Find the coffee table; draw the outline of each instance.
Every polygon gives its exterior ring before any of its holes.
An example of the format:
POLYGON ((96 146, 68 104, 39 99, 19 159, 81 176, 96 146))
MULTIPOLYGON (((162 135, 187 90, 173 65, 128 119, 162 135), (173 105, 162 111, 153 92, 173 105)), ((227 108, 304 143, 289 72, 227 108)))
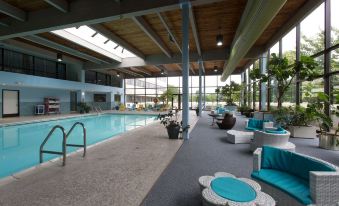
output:
POLYGON ((209 126, 214 126, 215 124, 215 120, 216 118, 222 116, 219 114, 207 114, 213 118, 212 120, 212 124, 209 126))
MULTIPOLYGON (((253 180, 246 178, 238 178, 233 175, 229 173, 223 172, 218 172, 213 176, 203 176, 199 178, 199 184, 201 188, 202 192, 202 196, 203 206, 275 206, 276 204, 274 199, 269 195, 261 191, 261 187, 258 183, 253 180), (252 194, 256 194, 254 198, 253 196, 253 200, 245 202, 243 201, 237 201, 228 199, 223 197, 219 195, 221 191, 215 191, 216 188, 220 188, 220 184, 215 187, 211 187, 215 183, 222 182, 224 181, 238 182, 247 189, 251 190, 252 194)), ((227 190, 225 191, 232 191, 232 188, 226 186, 227 190)), ((233 189, 239 189, 238 187, 233 189)))

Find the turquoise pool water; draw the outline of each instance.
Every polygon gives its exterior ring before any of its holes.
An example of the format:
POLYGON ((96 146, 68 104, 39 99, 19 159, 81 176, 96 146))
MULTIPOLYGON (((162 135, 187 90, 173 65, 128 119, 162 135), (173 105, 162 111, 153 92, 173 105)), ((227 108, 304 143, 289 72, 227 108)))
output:
MULTIPOLYGON (((133 115, 111 114, 103 114, 105 115, 100 115, 72 118, 36 123, 0 127, 0 178, 8 176, 12 174, 36 165, 39 164, 39 148, 42 142, 54 125, 60 125, 64 127, 66 134, 73 124, 78 121, 84 123, 87 131, 87 146, 96 143, 138 127, 146 125, 154 121, 156 116, 152 115, 133 115)), ((46 144, 44 148, 46 150, 56 150, 61 151, 62 135, 61 131, 57 130, 46 144)), ((67 140, 67 144, 82 144, 82 126, 77 126, 70 135, 67 140)), ((57 155, 44 154, 44 161, 46 161, 57 157, 57 155)), ((67 153, 74 151, 79 148, 67 147, 67 153)))

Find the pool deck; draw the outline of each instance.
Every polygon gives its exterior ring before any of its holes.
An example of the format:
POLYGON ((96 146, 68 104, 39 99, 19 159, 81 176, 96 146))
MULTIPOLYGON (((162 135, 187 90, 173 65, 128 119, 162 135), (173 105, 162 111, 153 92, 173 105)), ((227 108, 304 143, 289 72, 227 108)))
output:
MULTIPOLYGON (((0 206, 32 205, 36 206, 43 205, 78 205, 87 206, 98 205, 137 206, 141 203, 158 178, 172 160, 183 143, 183 140, 169 140, 165 129, 158 121, 145 127, 141 127, 130 131, 105 141, 105 142, 89 148, 86 158, 82 158, 82 152, 75 153, 69 156, 65 167, 62 167, 60 161, 50 161, 32 170, 27 171, 21 174, 17 174, 10 177, 8 182, 4 181, 0 187, 0 206)), ((198 119, 193 111, 190 112, 190 122, 192 130, 198 119)), ((141 114, 140 112, 132 112, 134 113, 141 114)))

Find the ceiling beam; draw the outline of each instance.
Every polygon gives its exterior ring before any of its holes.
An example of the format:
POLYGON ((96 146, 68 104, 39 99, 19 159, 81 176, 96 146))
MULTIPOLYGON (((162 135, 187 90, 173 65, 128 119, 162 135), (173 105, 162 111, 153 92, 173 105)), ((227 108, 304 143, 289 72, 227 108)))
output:
POLYGON ((181 54, 182 52, 182 50, 175 36, 171 30, 166 20, 166 16, 163 15, 159 12, 157 12, 157 14, 163 25, 171 37, 177 47, 180 52, 181 54))
POLYGON ((195 17, 192 6, 191 6, 189 10, 189 17, 192 30, 194 39, 195 41, 198 54, 201 56, 202 51, 201 53, 200 41, 199 39, 197 26, 196 22, 195 17))
MULTIPOLYGON (((180 53, 176 53, 170 60, 166 55, 162 54, 152 55, 148 55, 143 59, 137 57, 131 58, 124 58, 121 63, 114 63, 107 65, 98 65, 89 63, 85 63, 84 68, 87 69, 92 69, 99 68, 103 69, 114 68, 119 68, 138 67, 150 65, 174 64, 180 64, 182 61, 182 56, 180 53)), ((205 62, 207 61, 224 60, 229 58, 229 54, 228 49, 224 50, 218 50, 206 51, 201 54, 205 62)), ((253 47, 245 56, 244 58, 251 59, 255 59, 264 51, 265 47, 253 47)), ((197 62, 200 58, 199 53, 193 52, 189 54, 190 62, 197 62)))
POLYGON ((69 11, 69 3, 65 0, 43 0, 47 3, 51 5, 60 11, 66 13, 69 11))
POLYGON ((132 67, 131 68, 131 69, 141 73, 145 74, 149 76, 152 76, 152 73, 142 68, 132 67))
POLYGON ((289 19, 273 36, 268 42, 266 45, 266 50, 273 46, 275 43, 292 29, 306 17, 323 2, 325 1, 323 0, 314 0, 310 1, 306 1, 306 3, 291 17, 289 19))
POLYGON ((151 27, 142 16, 138 16, 136 17, 132 17, 133 21, 139 26, 141 30, 143 30, 148 37, 152 39, 155 44, 160 48, 167 57, 171 58, 172 56, 171 52, 167 47, 160 37, 151 27))
POLYGON ((26 12, 16 7, 15 7, 8 3, 2 0, 0 0, 0 13, 6 14, 7 15, 20 21, 26 21, 27 14, 26 13, 26 12))
POLYGON ((134 72, 129 69, 125 68, 121 68, 119 69, 115 69, 116 71, 120 71, 131 75, 140 77, 144 77, 144 76, 138 73, 134 72))
POLYGON ((115 34, 111 31, 106 28, 103 25, 97 24, 93 25, 90 25, 89 27, 107 38, 112 41, 124 48, 131 52, 137 56, 143 59, 145 58, 145 56, 141 51, 137 49, 133 46, 115 34))
POLYGON ((56 50, 61 51, 80 58, 83 59, 87 60, 96 64, 99 64, 104 63, 109 64, 110 62, 97 58, 87 54, 71 48, 65 46, 54 42, 36 35, 34 35, 30 36, 22 37, 22 38, 35 43, 51 48, 56 50))
MULTIPOLYGON (((29 12, 29 17, 25 23, 13 21, 9 28, 1 28, 0 33, 0 40, 31 35, 55 30, 84 25, 88 25, 101 23, 116 20, 123 18, 129 18, 134 16, 138 16, 150 14, 157 12, 161 12, 180 9, 179 0, 164 0, 160 1, 138 0, 139 1, 131 0, 124 0, 119 3, 111 0, 100 0, 100 2, 91 0, 80 0, 76 1, 71 1, 69 5, 70 11, 66 15, 52 7, 36 11, 29 12)), ((223 0, 192 0, 191 5, 201 5, 221 1, 223 0)), ((11 20, 6 18, 3 20, 11 20)))
POLYGON ((7 27, 11 26, 9 24, 9 23, 2 21, 0 21, 0 26, 7 27))
POLYGON ((190 65, 189 64, 192 74, 196 75, 195 74, 195 71, 193 67, 193 64, 191 62, 190 65))

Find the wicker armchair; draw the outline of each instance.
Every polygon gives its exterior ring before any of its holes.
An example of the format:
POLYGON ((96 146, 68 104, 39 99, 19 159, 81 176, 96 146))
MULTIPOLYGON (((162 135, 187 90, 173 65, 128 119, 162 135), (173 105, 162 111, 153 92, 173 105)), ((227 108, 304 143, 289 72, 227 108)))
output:
MULTIPOLYGON (((312 157, 304 155, 298 154, 310 159, 313 161, 317 161, 335 168, 336 171, 332 172, 316 171, 309 171, 309 183, 310 195, 313 203, 307 206, 335 206, 339 205, 339 168, 325 161, 312 157)), ((304 205, 288 194, 277 188, 271 185, 257 179, 254 179, 262 186, 262 191, 267 193, 273 197, 276 201, 279 206, 304 206, 304 205)), ((260 172, 262 164, 262 149, 258 148, 254 153, 253 164, 253 172, 260 172)))
POLYGON ((254 134, 253 139, 250 144, 250 149, 251 151, 255 151, 258 148, 260 148, 265 145, 274 147, 282 149, 291 151, 295 151, 295 145, 289 141, 290 134, 287 130, 285 134, 277 134, 267 133, 263 131, 257 130, 253 132, 255 133, 254 134))

